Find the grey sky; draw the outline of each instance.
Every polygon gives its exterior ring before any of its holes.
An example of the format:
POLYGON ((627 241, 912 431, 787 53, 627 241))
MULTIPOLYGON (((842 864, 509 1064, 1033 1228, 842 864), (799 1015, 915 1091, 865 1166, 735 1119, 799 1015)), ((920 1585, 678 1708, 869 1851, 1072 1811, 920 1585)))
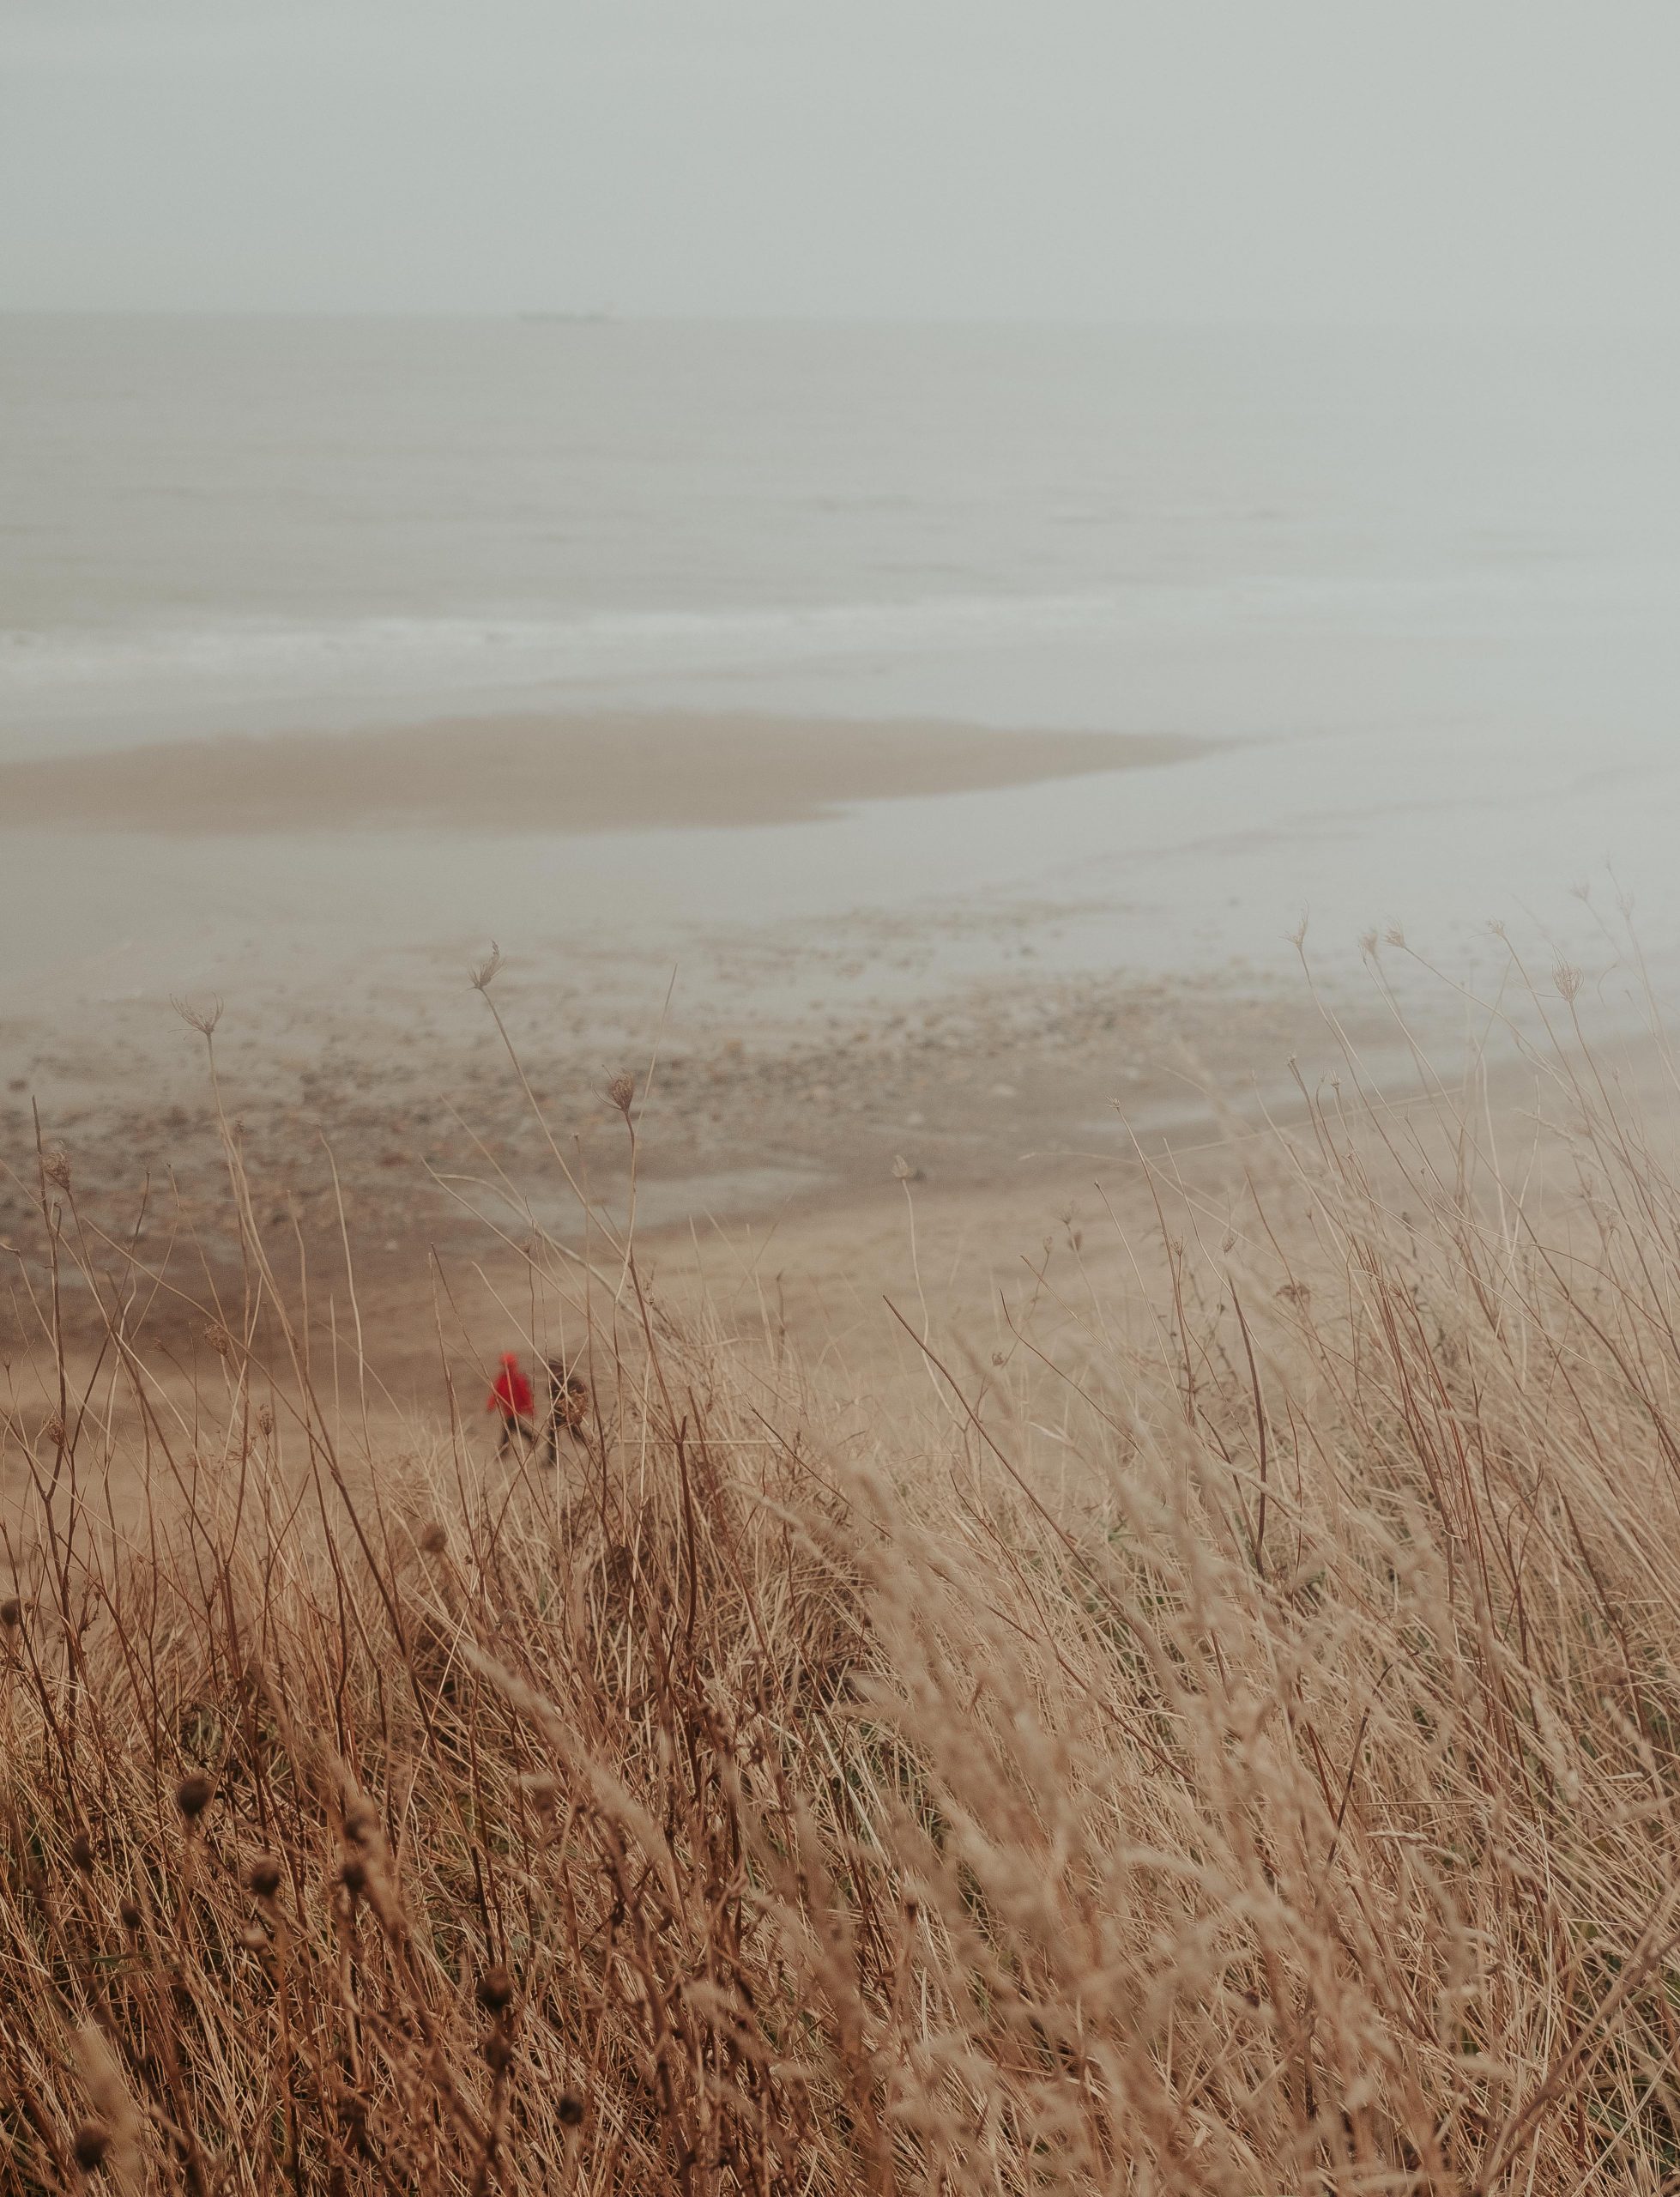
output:
POLYGON ((0 305, 22 307, 616 310, 623 312, 1156 319, 1680 319, 1680 138, 1671 109, 1680 65, 1680 7, 1672 0, 0 0, 0 305))

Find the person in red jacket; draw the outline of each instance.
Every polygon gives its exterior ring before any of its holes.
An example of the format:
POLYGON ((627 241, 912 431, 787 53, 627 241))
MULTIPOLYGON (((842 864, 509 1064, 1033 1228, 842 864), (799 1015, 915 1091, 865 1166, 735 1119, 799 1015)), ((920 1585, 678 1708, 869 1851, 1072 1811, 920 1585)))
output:
POLYGON ((530 1384, 521 1369, 517 1353, 510 1352, 502 1354, 500 1367, 491 1389, 485 1409, 500 1413, 501 1426, 497 1454, 505 1456, 518 1435, 528 1443, 532 1438, 534 1401, 530 1384))

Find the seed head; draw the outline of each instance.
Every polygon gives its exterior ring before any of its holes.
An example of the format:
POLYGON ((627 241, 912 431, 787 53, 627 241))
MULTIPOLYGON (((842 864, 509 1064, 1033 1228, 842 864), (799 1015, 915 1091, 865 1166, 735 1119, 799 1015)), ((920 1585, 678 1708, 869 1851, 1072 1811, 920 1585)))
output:
POLYGON ((45 1178, 67 1193, 72 1185, 69 1157, 62 1147, 56 1147, 43 1153, 40 1164, 45 1178))
POLYGON ((131 1934, 139 1931, 143 1919, 141 1909, 132 1899, 125 1898, 119 1903, 118 1913, 120 1920, 125 1930, 131 1934))
POLYGON ((75 2133, 72 2148, 77 2163, 86 2172, 96 2171, 102 2166, 111 2148, 111 2131, 100 2121, 88 2121, 80 2125, 75 2133))
POLYGON ((487 1969, 479 1981, 476 1995, 480 2005, 488 2012, 499 2015, 509 2006, 514 1995, 513 1981, 507 1969, 499 1964, 487 1969))
POLYGON ((562 2092, 557 2101, 556 2107, 557 2116, 562 2124, 568 2127, 575 2127, 583 2121, 584 2109, 583 2100, 574 2092, 567 2091, 562 2092))
POLYGON ((366 1864, 358 1856, 351 1855, 343 1860, 339 1871, 339 1879, 353 1899, 360 1897, 366 1889, 367 1881, 366 1864))
POLYGON ((202 1773, 194 1773, 182 1781, 176 1789, 176 1804, 183 1815, 191 1823, 202 1816, 214 1796, 214 1786, 210 1777, 202 1773))
POLYGON ((15 1595, 0 1603, 0 1626, 9 1631, 17 1630, 21 1625, 22 1610, 21 1601, 15 1595))
POLYGON ((511 2064, 513 2049, 507 2037, 499 2031, 492 2033, 484 2044, 484 2058, 493 2073, 501 2073, 511 2064))
POLYGON ((636 1085, 634 1077, 627 1073, 621 1073, 613 1078, 607 1087, 607 1095, 612 1104, 628 1117, 630 1109, 636 1097, 636 1085))
POLYGON ((419 1545, 422 1551, 429 1554, 441 1554, 448 1546, 448 1536, 446 1529, 439 1522, 434 1520, 427 1522, 422 1528, 419 1539, 419 1545))
POLYGON ((550 1813, 555 1809, 558 1798, 558 1787, 556 1780, 547 1773, 529 1773, 521 1780, 525 1794, 534 1807, 542 1813, 550 1813))
POLYGON ((251 1891, 258 1897, 265 1899, 273 1897, 278 1890, 281 1880, 281 1869, 278 1860, 271 1855, 263 1855, 255 1858, 250 1865, 246 1875, 246 1884, 251 1891))
POLYGON ((84 1874, 91 1873, 94 1864, 94 1853, 92 1841, 86 1831, 77 1832, 71 1840, 69 1852, 73 1865, 84 1874))
POLYGON ((223 1011, 223 1002, 219 996, 201 1005, 179 997, 172 999, 172 1004, 185 1023, 208 1040, 212 1038, 223 1011))

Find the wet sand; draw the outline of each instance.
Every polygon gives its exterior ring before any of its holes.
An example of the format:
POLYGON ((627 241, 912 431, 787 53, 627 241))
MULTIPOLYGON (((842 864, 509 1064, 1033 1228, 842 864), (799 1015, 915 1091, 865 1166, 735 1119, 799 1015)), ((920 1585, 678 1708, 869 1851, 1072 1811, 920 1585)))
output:
MULTIPOLYGON (((335 996, 306 986, 257 1002, 230 998, 215 1038, 221 1097, 251 1174, 262 1227, 341 1266, 340 1209, 378 1303, 384 1340, 413 1371, 413 1394, 431 1382, 431 1255, 464 1272, 541 1231, 581 1247, 587 1223, 556 1162, 547 1131, 609 1220, 627 1210, 627 1139, 606 1086, 616 1073, 634 1075, 641 1149, 637 1227, 649 1245, 792 1228, 803 1217, 897 1209, 903 1178, 940 1201, 970 1200, 982 1234, 989 1199, 1055 1211, 1074 1185, 1132 1165, 1131 1135, 1197 1143, 1224 1134, 1224 1107, 1322 1027, 1304 991, 1239 977, 1163 980, 1024 969, 956 987, 906 980, 898 929, 855 927, 825 944, 789 940, 780 955, 812 988, 798 1014, 765 1011, 778 956, 768 942, 751 965, 694 965, 668 1008, 625 1008, 613 968, 513 957, 490 991, 529 1088, 523 1088, 486 1005, 456 973, 445 990, 420 974, 399 990, 335 996)), ((124 1238, 151 1184, 148 1238, 158 1245, 179 1228, 213 1245, 226 1224, 227 1189, 204 1042, 165 1002, 140 1000, 0 1023, 0 1045, 13 1072, 0 1085, 0 1238, 38 1251, 34 1108, 49 1147, 63 1147, 78 1199, 112 1238, 124 1238)))
POLYGON ((995 790, 1056 778, 1170 763, 1204 751, 1206 743, 1165 735, 1018 731, 938 722, 605 712, 443 719, 406 728, 165 742, 118 751, 0 763, 0 822, 9 828, 63 826, 192 834, 401 827, 583 832, 668 826, 761 825, 813 820, 855 802, 995 790))

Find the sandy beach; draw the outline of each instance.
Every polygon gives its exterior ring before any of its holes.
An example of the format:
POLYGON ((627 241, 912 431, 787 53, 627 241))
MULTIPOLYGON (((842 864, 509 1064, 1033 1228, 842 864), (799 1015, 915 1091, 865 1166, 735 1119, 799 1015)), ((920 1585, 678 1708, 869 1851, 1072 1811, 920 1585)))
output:
MULTIPOLYGON (((545 1237, 571 1257, 629 1216, 627 1129, 607 1087, 635 1080, 637 1241, 674 1290, 747 1275, 802 1353, 897 1379, 891 1298, 986 1327, 1002 1284, 1051 1237, 1151 1229, 1145 1159, 1183 1170, 1221 1210, 1260 1124, 1342 1071, 1345 1035, 1400 1087, 1414 1072, 1361 943, 1393 929, 1388 970, 1450 1060, 1465 1036, 1459 983, 1491 997, 1508 958, 1488 919, 1508 917, 1593 974, 1599 1007, 1629 1019, 1621 905, 1638 888, 1642 953, 1672 965, 1672 504, 1648 463, 1664 353, 1609 367, 1586 463, 1577 360, 1554 357, 1514 417, 1504 353, 1425 345, 1089 336, 293 324, 96 330, 63 323, 15 342, 0 443, 22 488, 0 565, 15 620, 0 644, 0 1239, 15 1244, 3 1319, 22 1420, 45 1409, 40 1153, 69 1178, 86 1225, 155 1262, 146 1317, 188 1368, 243 1282, 214 1093, 248 1171, 262 1236, 314 1276, 313 1317, 338 1336, 350 1298, 393 1425, 427 1423, 529 1323, 529 1256, 545 1237), (1625 497, 1624 522, 1604 530, 1603 481, 1625 497)), ((90 1287, 67 1274, 57 1316, 72 1336, 99 1328, 90 1287)))

